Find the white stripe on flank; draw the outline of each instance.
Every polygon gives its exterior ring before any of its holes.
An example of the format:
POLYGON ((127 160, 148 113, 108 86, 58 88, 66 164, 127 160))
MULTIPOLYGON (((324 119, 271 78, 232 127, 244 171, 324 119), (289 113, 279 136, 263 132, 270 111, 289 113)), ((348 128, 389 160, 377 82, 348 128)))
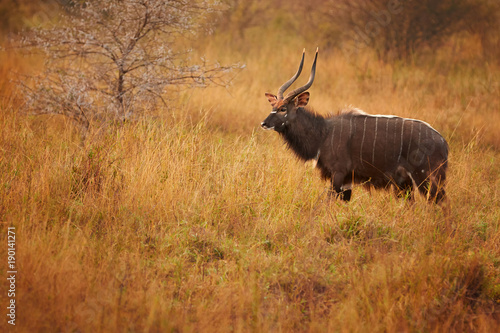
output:
POLYGON ((343 123, 343 119, 340 119, 340 128, 339 141, 337 147, 337 151, 339 151, 340 146, 342 139, 343 123))
POLYGON ((401 157, 403 146, 403 136, 404 128, 405 118, 402 118, 401 136, 400 143, 400 150, 398 158, 398 164, 399 162, 401 157))
POLYGON ((363 163, 362 153, 363 151, 363 146, 365 137, 366 127, 366 123, 367 117, 365 117, 364 122, 363 133, 361 145, 360 150, 360 163, 363 163))
POLYGON ((411 125, 410 138, 408 148, 407 155, 407 159, 409 156, 411 147, 412 137, 414 122, 413 120, 411 123, 411 125))
MULTIPOLYGON (((334 137, 335 129, 336 127, 334 122, 332 122, 333 126, 331 138, 331 146, 330 146, 333 151, 333 147, 334 137)), ((335 150, 334 152, 334 157, 335 155, 335 150)))
POLYGON ((389 118, 387 119, 396 118, 400 118, 409 121, 414 121, 425 124, 426 125, 433 130, 439 134, 439 132, 435 129, 428 123, 424 121, 417 119, 409 118, 405 118, 392 115, 381 115, 377 114, 375 115, 367 114, 367 116, 381 118, 389 118))
MULTIPOLYGON (((389 119, 386 119, 386 126, 385 139, 384 144, 387 148, 388 143, 387 138, 388 133, 389 119)), ((386 162, 386 155, 387 149, 384 149, 384 166, 386 162)))
POLYGON ((375 131, 373 143, 372 154, 372 165, 374 165, 374 161, 375 151, 376 143, 378 128, 378 118, 376 118, 375 125, 375 131))
POLYGON ((417 144, 418 149, 420 149, 421 141, 421 135, 422 131, 421 129, 422 123, 420 123, 419 126, 419 131, 418 146, 417 144))
POLYGON ((396 142, 397 132, 396 127, 397 129, 397 121, 401 118, 396 118, 395 121, 394 125, 393 138, 393 144, 391 148, 392 148, 391 152, 391 156, 393 156, 395 153, 396 142))

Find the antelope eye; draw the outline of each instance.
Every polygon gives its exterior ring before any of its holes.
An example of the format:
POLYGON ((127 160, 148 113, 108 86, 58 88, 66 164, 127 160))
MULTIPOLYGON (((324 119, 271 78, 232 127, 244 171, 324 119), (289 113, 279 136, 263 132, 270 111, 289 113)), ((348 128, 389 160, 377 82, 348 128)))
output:
POLYGON ((282 107, 280 111, 282 112, 286 112, 287 110, 286 106, 285 108, 284 106, 283 109, 282 107))

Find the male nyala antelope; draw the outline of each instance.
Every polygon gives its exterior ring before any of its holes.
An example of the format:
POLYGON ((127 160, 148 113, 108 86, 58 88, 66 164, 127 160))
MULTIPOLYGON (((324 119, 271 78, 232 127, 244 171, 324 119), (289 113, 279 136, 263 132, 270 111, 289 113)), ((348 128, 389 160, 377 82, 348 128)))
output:
POLYGON ((297 157, 305 161, 313 160, 316 167, 320 169, 322 177, 331 181, 330 193, 346 201, 350 201, 352 184, 360 183, 369 187, 382 188, 394 187, 398 196, 411 198, 414 186, 431 201, 440 202, 445 198, 444 186, 446 175, 448 152, 448 145, 444 138, 428 124, 422 121, 387 115, 371 115, 354 108, 341 111, 338 115, 324 117, 306 108, 310 95, 307 91, 314 82, 318 49, 315 57, 308 82, 303 86, 292 91, 283 97, 284 92, 299 76, 303 66, 305 49, 298 70, 294 76, 279 88, 277 95, 265 94, 272 107, 271 113, 261 124, 262 128, 278 132, 297 157))

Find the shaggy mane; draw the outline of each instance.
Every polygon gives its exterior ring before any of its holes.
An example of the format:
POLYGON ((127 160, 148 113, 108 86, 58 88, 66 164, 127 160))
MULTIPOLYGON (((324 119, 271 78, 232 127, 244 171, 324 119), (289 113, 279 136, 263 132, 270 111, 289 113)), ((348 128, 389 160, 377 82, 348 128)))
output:
POLYGON ((350 106, 346 106, 348 107, 338 110, 336 113, 332 112, 328 113, 325 117, 326 118, 333 118, 337 116, 348 115, 354 115, 352 116, 359 115, 369 115, 369 114, 358 108, 350 106))
POLYGON ((350 115, 368 115, 368 113, 367 113, 362 110, 361 109, 349 106, 347 108, 340 110, 338 114, 341 115, 345 115, 343 114, 350 115))

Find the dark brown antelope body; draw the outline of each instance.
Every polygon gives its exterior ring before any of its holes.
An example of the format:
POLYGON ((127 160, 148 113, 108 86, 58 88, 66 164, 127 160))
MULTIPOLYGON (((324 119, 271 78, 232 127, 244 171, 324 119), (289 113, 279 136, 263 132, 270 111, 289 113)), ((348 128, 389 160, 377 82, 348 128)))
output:
POLYGON ((398 195, 411 197, 413 187, 417 186, 420 192, 436 202, 443 200, 445 195, 444 186, 446 175, 448 152, 448 146, 444 138, 428 124, 419 120, 383 115, 369 115, 357 109, 344 110, 337 115, 326 117, 317 114, 306 108, 310 94, 304 91, 311 86, 314 79, 317 51, 309 81, 306 85, 293 91, 283 98, 283 93, 299 75, 303 66, 304 54, 298 72, 278 90, 278 96, 265 94, 273 107, 272 113, 260 124, 265 129, 273 129, 279 133, 293 152, 302 160, 314 160, 324 179, 331 179, 332 187, 331 193, 338 195, 344 200, 350 200, 352 184, 361 184, 376 188, 387 188, 394 186, 398 195))

